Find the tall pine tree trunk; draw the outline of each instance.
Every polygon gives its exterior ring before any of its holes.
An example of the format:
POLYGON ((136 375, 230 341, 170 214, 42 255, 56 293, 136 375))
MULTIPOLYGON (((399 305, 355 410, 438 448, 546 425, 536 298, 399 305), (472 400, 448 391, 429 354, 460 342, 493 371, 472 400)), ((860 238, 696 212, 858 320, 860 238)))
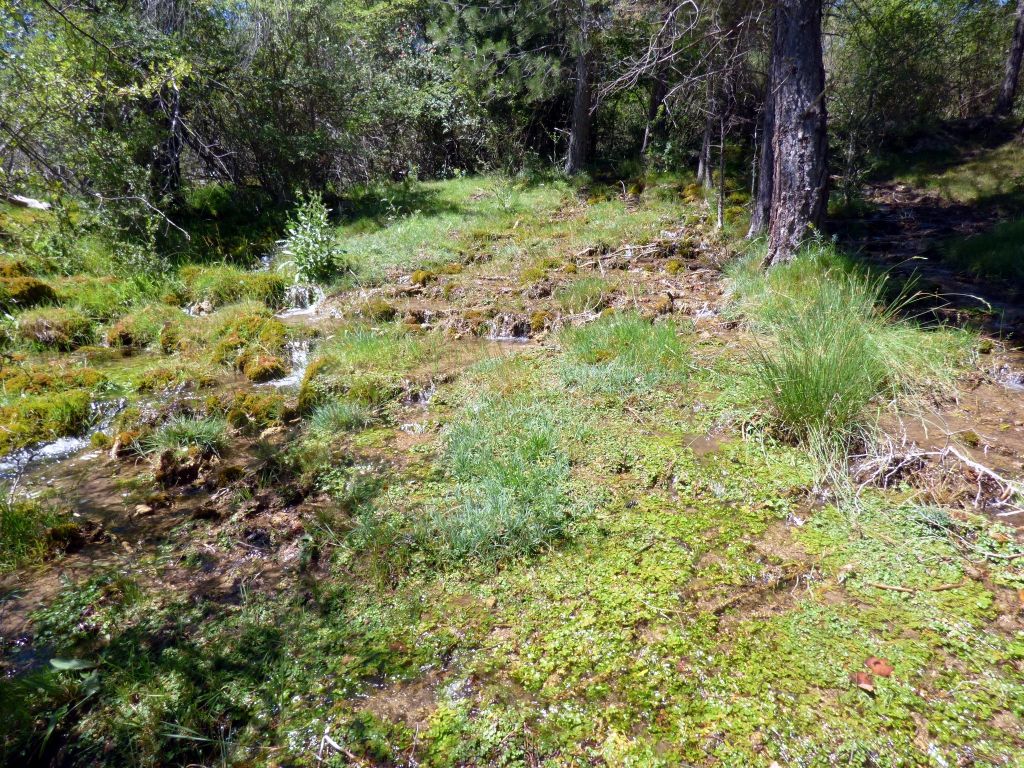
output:
POLYGON ((998 116, 1009 115, 1012 110, 1020 75, 1021 66, 1024 55, 1024 0, 1018 0, 1015 26, 1010 49, 1007 60, 1004 78, 994 112, 998 116))
POLYGON ((588 160, 592 118, 592 61, 588 31, 589 17, 588 3, 584 0, 581 4, 580 10, 578 50, 576 56, 576 80, 571 118, 568 154, 565 168, 565 172, 570 175, 578 173, 584 169, 588 160))
POLYGON ((775 129, 773 133, 774 167, 768 253, 765 260, 767 266, 791 260, 800 245, 822 221, 827 197, 825 78, 822 54, 822 0, 777 0, 773 35, 774 107, 775 129))
POLYGON ((756 187, 748 238, 760 236, 767 230, 770 219, 774 173, 774 131, 775 127, 774 80, 772 72, 773 61, 769 67, 764 104, 760 120, 760 136, 759 157, 757 166, 756 187))

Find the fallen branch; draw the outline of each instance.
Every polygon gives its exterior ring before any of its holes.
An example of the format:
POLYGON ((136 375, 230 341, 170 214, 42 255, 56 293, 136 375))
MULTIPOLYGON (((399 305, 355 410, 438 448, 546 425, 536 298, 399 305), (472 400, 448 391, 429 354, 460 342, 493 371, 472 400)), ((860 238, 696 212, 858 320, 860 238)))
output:
POLYGON ((944 584, 933 587, 924 587, 920 588, 886 584, 874 582, 867 582, 867 586, 879 589, 911 594, 924 591, 931 592, 941 592, 956 589, 965 586, 967 582, 963 582, 944 584))

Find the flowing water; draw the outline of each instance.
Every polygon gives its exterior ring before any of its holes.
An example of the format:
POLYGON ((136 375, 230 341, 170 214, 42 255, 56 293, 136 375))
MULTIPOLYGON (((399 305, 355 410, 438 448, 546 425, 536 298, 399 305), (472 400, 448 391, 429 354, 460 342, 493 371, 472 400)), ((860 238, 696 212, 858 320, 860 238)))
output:
POLYGON ((257 385, 263 387, 269 387, 281 389, 297 388, 302 382, 309 363, 311 344, 310 339, 297 339, 287 343, 286 348, 289 358, 290 371, 287 376, 257 385))
POLYGON ((277 314, 278 318, 284 319, 308 315, 314 315, 325 297, 324 291, 316 285, 296 283, 287 288, 285 294, 285 304, 288 308, 277 314))
POLYGON ((109 431, 114 417, 126 406, 127 402, 124 398, 118 400, 92 403, 91 428, 82 435, 61 437, 47 442, 42 442, 10 453, 0 458, 0 481, 13 481, 36 468, 65 460, 81 452, 90 446, 92 434, 109 431))

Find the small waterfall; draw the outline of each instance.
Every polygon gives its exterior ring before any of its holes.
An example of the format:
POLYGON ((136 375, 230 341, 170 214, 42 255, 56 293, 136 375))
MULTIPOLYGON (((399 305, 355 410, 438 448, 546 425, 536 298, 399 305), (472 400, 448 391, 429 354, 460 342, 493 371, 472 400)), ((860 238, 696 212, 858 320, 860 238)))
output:
POLYGON ((1016 391, 1024 391, 1024 371, 1016 370, 1008 365, 1002 365, 996 372, 994 376, 995 381, 1007 388, 1016 391))
POLYGON ((317 308, 324 298, 324 292, 318 285, 297 283, 289 286, 285 292, 285 304, 287 309, 277 314, 278 318, 286 318, 315 313, 317 308))
POLYGON ((90 407, 92 429, 84 435, 61 437, 51 441, 39 443, 10 453, 0 458, 0 480, 10 480, 16 478, 33 466, 59 462, 89 447, 92 434, 104 432, 110 428, 114 417, 126 406, 127 402, 124 398, 118 400, 92 403, 90 407))
POLYGON ((286 343, 285 348, 288 354, 290 371, 288 375, 282 378, 263 383, 257 386, 273 387, 280 389, 298 387, 301 383, 309 363, 311 345, 309 339, 300 339, 286 343))
POLYGON ((490 331, 486 337, 493 341, 524 343, 529 341, 530 327, 529 320, 522 316, 509 313, 502 313, 495 316, 490 323, 490 331))

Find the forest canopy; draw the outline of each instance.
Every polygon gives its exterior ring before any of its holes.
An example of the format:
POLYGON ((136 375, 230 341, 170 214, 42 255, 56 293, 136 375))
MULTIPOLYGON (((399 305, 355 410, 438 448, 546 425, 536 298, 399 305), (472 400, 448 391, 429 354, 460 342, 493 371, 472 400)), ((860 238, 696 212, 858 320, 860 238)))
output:
MULTIPOLYGON (((763 0, 712 0, 706 3, 616 2, 583 0, 357 1, 351 0, 4 0, 0 10, 4 32, 4 65, 0 71, 0 187, 42 195, 75 195, 142 220, 159 212, 173 219, 185 188, 216 182, 257 189, 281 202, 306 189, 341 193, 353 185, 384 179, 444 177, 469 171, 556 166, 573 173, 584 169, 675 168, 711 164, 711 147, 725 143, 749 154, 759 140, 771 57, 774 4, 763 0)), ((824 7, 823 29, 829 145, 839 186, 853 184, 884 146, 920 140, 941 121, 977 118, 993 111, 1003 82, 1016 7, 1000 0, 838 0, 824 7)))

